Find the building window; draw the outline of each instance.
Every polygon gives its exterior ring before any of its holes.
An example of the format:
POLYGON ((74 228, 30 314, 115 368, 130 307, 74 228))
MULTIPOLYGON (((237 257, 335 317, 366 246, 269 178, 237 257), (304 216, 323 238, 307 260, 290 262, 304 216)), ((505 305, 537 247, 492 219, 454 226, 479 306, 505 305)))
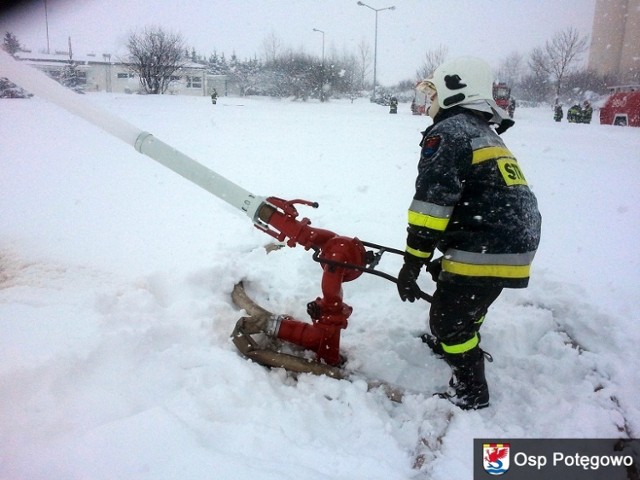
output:
POLYGON ((186 76, 187 82, 187 88, 194 88, 201 89, 202 87, 202 77, 196 76, 186 76))
POLYGON ((132 73, 118 73, 117 76, 118 79, 129 79, 134 77, 134 74, 132 73))
POLYGON ((86 85, 87 83, 87 72, 85 71, 78 71, 76 75, 77 80, 79 85, 86 85))

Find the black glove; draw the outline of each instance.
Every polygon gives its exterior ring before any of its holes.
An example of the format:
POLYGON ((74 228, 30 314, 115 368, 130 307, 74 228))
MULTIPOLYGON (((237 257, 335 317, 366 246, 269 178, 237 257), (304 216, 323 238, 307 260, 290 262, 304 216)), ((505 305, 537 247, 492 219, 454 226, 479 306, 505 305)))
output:
POLYGON ((426 270, 431 276, 434 282, 437 282, 441 271, 442 271, 442 257, 440 257, 426 264, 426 270))
POLYGON ((397 286, 399 295, 402 301, 406 301, 413 302, 421 297, 421 291, 416 281, 423 266, 423 261, 409 254, 405 254, 405 261, 398 275, 397 286))

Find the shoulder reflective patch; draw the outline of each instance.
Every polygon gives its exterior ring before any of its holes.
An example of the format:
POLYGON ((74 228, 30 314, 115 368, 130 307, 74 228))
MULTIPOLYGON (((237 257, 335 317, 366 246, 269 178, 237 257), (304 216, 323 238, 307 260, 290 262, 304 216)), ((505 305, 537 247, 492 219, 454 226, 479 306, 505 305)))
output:
POLYGON ((441 137, 437 135, 433 136, 425 137, 423 144, 422 149, 424 156, 429 157, 433 156, 439 148, 441 141, 441 137))
POLYGON ((506 184, 510 186, 515 185, 528 185, 528 184, 516 160, 514 159, 503 158, 497 160, 498 167, 501 173, 506 184))

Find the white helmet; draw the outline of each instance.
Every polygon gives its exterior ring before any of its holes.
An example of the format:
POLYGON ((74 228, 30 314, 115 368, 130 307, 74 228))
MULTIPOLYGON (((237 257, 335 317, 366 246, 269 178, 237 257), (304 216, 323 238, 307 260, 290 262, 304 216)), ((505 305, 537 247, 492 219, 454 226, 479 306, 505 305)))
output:
POLYGON ((437 68, 429 80, 433 85, 437 93, 437 98, 440 108, 446 109, 458 105, 462 105, 481 100, 493 100, 492 90, 493 82, 493 76, 489 65, 483 60, 473 57, 461 57, 444 63, 437 68))
POLYGON ((497 105, 493 97, 493 76, 489 64, 483 60, 475 57, 466 56, 458 58, 441 64, 428 79, 423 81, 418 85, 418 89, 433 89, 436 95, 432 99, 436 101, 437 105, 431 107, 429 114, 434 119, 440 109, 447 109, 458 105, 473 110, 484 112, 491 115, 490 122, 498 125, 499 133, 514 124, 506 112, 497 105))

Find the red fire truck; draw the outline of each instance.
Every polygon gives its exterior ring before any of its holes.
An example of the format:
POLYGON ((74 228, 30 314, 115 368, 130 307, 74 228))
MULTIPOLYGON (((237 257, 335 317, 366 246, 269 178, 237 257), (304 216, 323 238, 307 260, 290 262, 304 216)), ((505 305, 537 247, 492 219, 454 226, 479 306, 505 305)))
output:
POLYGON ((607 99, 604 105, 600 110, 600 123, 610 125, 631 126, 640 127, 640 85, 629 85, 625 86, 616 86, 610 88, 611 94, 607 99))
POLYGON ((414 93, 414 97, 411 104, 411 110, 413 115, 426 115, 429 104, 428 96, 423 92, 416 88, 414 93))
POLYGON ((493 84, 493 97, 499 107, 507 111, 510 117, 513 118, 515 110, 516 104, 515 99, 511 95, 511 89, 506 83, 501 82, 493 84))

